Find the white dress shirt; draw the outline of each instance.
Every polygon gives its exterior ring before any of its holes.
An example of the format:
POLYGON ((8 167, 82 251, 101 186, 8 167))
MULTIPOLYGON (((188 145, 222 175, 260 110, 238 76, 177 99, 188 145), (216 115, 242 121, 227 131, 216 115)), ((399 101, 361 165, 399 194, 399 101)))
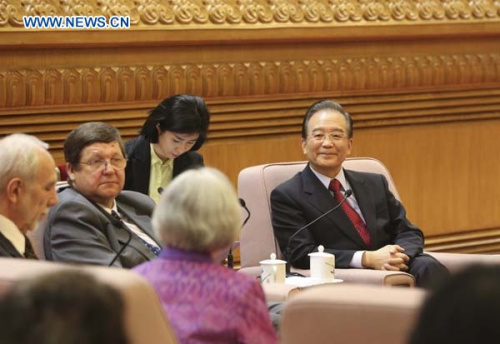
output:
MULTIPOLYGON (((330 192, 333 196, 333 192, 329 188, 330 182, 334 179, 338 179, 342 187, 341 193, 344 195, 346 190, 351 189, 349 184, 345 176, 343 168, 341 168, 340 172, 333 178, 323 175, 317 172, 311 167, 312 171, 320 181, 330 192)), ((349 265, 354 268, 362 268, 362 258, 365 251, 359 251, 355 252, 349 265)), ((358 213, 365 224, 366 222, 360 209, 357 201, 353 192, 352 195, 346 199, 354 210, 358 213)))
POLYGON ((100 204, 97 204, 103 208, 107 213, 111 214, 113 210, 114 211, 119 215, 121 219, 128 228, 135 234, 144 241, 153 246, 160 248, 160 247, 148 234, 143 231, 133 223, 130 222, 124 215, 119 212, 117 208, 116 201, 114 201, 114 204, 112 209, 106 207, 100 204))
POLYGON ((23 234, 11 220, 4 216, 0 214, 0 230, 3 235, 11 242, 14 247, 20 254, 24 255, 25 251, 26 240, 23 234))

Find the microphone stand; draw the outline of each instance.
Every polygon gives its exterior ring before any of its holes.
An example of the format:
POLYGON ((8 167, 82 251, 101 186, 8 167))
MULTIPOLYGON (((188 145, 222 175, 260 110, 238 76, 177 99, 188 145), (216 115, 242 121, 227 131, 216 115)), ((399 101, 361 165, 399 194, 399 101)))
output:
POLYGON ((288 241, 285 250, 285 255, 287 263, 286 264, 286 276, 292 275, 291 274, 291 263, 289 262, 290 258, 290 246, 291 242, 296 235, 313 224, 340 207, 346 200, 346 199, 352 195, 352 191, 353 190, 349 189, 345 191, 343 199, 336 205, 332 208, 312 221, 300 228, 294 233, 293 234, 288 241))
MULTIPOLYGON (((244 208, 247 214, 247 216, 244 221, 242 225, 242 229, 248 221, 251 215, 251 214, 244 200, 240 198, 239 197, 240 206, 244 208)), ((227 264, 228 268, 233 269, 234 267, 234 261, 232 251, 232 246, 231 244, 227 258, 227 264)))
POLYGON ((117 252, 115 256, 111 262, 108 266, 109 267, 111 267, 115 261, 119 258, 126 247, 130 244, 132 237, 132 233, 128 230, 126 230, 129 236, 126 242, 122 245, 121 249, 117 252))

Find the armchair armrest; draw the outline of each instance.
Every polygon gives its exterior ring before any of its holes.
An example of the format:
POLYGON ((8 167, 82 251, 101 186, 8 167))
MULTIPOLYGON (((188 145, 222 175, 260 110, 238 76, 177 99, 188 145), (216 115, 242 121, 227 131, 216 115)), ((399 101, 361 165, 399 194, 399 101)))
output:
POLYGON ((413 276, 405 272, 397 271, 388 271, 364 269, 335 269, 335 277, 343 280, 347 283, 368 284, 376 285, 393 286, 415 287, 415 280, 413 276))
POLYGON ((476 254, 456 253, 434 252, 425 252, 438 260, 442 264, 452 273, 454 273, 470 265, 475 264, 500 264, 500 255, 476 254))
MULTIPOLYGON (((342 279, 344 283, 369 284, 389 286, 396 286, 415 287, 415 280, 413 276, 407 273, 403 272, 386 271, 365 269, 335 269, 335 278, 342 279)), ((241 268, 240 272, 248 274, 257 278, 260 274, 260 267, 256 266, 254 267, 241 268)), ((300 273, 306 276, 310 276, 310 270, 304 270, 292 268, 292 271, 300 273)), ((498 259, 500 260, 500 255, 498 259)))
POLYGON ((295 286, 284 284, 271 284, 267 283, 262 285, 265 295, 267 302, 284 302, 288 299, 298 294, 303 288, 295 286))

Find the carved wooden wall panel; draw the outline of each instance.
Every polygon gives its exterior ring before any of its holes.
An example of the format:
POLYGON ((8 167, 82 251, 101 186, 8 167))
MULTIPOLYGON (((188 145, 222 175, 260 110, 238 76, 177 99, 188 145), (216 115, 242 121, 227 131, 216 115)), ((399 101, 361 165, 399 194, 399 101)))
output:
POLYGON ((62 144, 69 131, 85 121, 104 120, 118 127, 126 140, 135 136, 148 111, 163 98, 176 93, 192 93, 205 97, 212 112, 209 141, 202 149, 207 163, 222 170, 235 183, 239 171, 246 166, 276 161, 302 160, 299 135, 303 112, 314 100, 334 97, 354 116, 355 136, 353 155, 379 157, 392 172, 411 219, 425 230, 428 249, 468 252, 500 252, 500 186, 499 133, 500 127, 500 2, 496 0, 207 0, 130 0, 124 1, 70 0, 5 0, 0 3, 0 135, 21 131, 34 134, 50 143, 52 154, 62 164, 62 144), (131 16, 130 30, 25 30, 22 21, 24 15, 72 16, 76 15, 131 16))
POLYGON ((500 15, 500 5, 494 0, 469 1, 463 0, 343 0, 339 1, 327 0, 208 0, 171 0, 167 1, 157 0, 114 0, 110 1, 88 0, 23 0, 4 0, 0 5, 0 26, 23 27, 22 15, 80 15, 95 16, 102 15, 107 17, 119 15, 130 16, 132 26, 168 26, 202 24, 223 25, 270 24, 314 24, 318 23, 357 24, 367 22, 407 22, 424 21, 497 19, 500 15))
POLYGON ((160 100, 165 94, 184 92, 201 95, 206 98, 221 97, 238 97, 260 95, 278 95, 310 92, 317 93, 339 90, 343 92, 360 91, 414 89, 455 85, 482 85, 500 81, 500 53, 471 53, 447 55, 399 55, 372 57, 304 60, 244 61, 233 63, 147 65, 82 66, 78 68, 24 68, 0 70, 0 85, 4 91, 0 103, 2 108, 89 104, 111 104, 124 102, 160 100))

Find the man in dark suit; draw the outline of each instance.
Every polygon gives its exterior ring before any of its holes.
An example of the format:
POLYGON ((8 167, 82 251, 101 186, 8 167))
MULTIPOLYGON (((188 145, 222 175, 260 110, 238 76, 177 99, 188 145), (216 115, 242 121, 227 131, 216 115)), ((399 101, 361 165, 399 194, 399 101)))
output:
POLYGON ((122 191, 125 177, 124 170, 127 162, 122 140, 116 128, 101 122, 90 122, 80 126, 70 133, 64 144, 64 153, 67 164, 69 187, 59 193, 60 203, 51 210, 48 217, 44 237, 44 249, 47 260, 105 265, 129 268, 154 258, 160 250, 160 245, 153 232, 151 224, 151 216, 155 204, 148 196, 132 191, 122 191))
POLYGON ((38 226, 38 222, 46 216, 49 208, 57 203, 58 199, 55 189, 56 179, 56 173, 54 160, 47 150, 48 145, 33 136, 22 134, 12 134, 0 140, 0 256, 18 258, 37 258, 32 251, 30 243, 26 235, 28 231, 33 230, 38 226))
POLYGON ((387 180, 381 175, 344 170, 341 165, 351 151, 353 130, 351 116, 338 104, 329 100, 322 100, 312 105, 305 115, 302 128, 302 148, 310 163, 304 170, 276 188, 271 195, 272 219, 274 230, 282 252, 290 254, 286 258, 294 266, 300 268, 309 268, 309 253, 317 251, 319 245, 324 245, 325 251, 335 255, 336 266, 340 268, 368 268, 380 270, 407 271, 416 278, 417 285, 427 287, 447 276, 448 272, 439 262, 432 257, 423 253, 424 238, 422 231, 407 220, 405 209, 389 190, 387 180), (297 230, 319 217, 340 202, 344 198, 346 190, 352 190, 352 195, 346 199, 340 208, 314 223, 294 237, 287 253, 287 245, 291 237, 297 230))

